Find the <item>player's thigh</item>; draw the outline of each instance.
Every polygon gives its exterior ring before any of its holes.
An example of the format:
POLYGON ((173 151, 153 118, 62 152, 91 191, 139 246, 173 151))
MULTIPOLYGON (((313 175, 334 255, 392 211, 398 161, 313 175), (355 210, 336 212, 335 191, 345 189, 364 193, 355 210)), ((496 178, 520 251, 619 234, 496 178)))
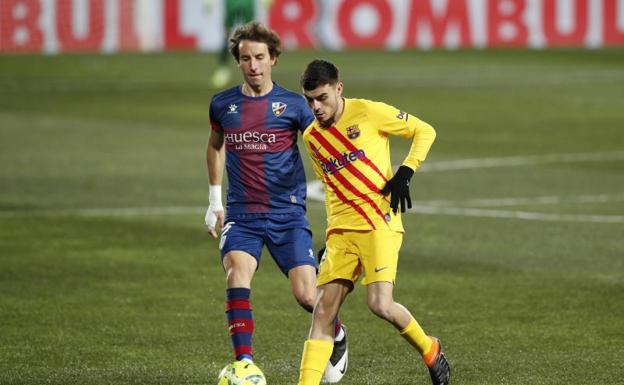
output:
POLYGON ((365 270, 365 277, 361 284, 365 285, 373 282, 387 282, 394 283, 396 279, 399 253, 401 246, 403 237, 403 233, 389 230, 373 230, 371 231, 355 233, 353 240, 358 246, 360 258, 365 270))
POLYGON ((317 264, 312 243, 312 234, 308 226, 307 220, 303 217, 285 217, 271 218, 268 223, 267 228, 267 232, 265 240, 268 250, 282 272, 288 277, 291 270, 299 266, 310 266, 316 270, 317 264))
POLYGON ((300 265, 289 270, 288 276, 293 294, 299 303, 307 309, 312 310, 316 296, 316 268, 311 265, 300 265))

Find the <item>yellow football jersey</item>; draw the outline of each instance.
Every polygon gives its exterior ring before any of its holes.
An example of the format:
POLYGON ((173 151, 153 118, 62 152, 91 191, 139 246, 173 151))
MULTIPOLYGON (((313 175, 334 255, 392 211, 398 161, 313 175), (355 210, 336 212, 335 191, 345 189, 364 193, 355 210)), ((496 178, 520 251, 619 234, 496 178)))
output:
POLYGON ((317 177, 324 182, 328 226, 327 231, 334 229, 369 230, 380 229, 389 229, 395 231, 403 231, 400 212, 396 215, 391 211, 389 196, 383 196, 380 191, 393 174, 390 155, 389 135, 396 135, 412 139, 412 146, 403 164, 415 170, 425 158, 435 138, 435 131, 430 125, 409 114, 387 104, 363 99, 345 99, 344 111, 339 121, 330 128, 322 128, 316 120, 307 127, 302 135, 317 177))

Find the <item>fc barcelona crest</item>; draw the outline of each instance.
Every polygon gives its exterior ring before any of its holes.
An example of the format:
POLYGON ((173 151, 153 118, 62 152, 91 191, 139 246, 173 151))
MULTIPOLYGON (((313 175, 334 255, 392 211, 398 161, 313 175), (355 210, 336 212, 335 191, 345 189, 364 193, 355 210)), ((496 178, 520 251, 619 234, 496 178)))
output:
POLYGON ((346 129, 347 134, 348 138, 352 140, 357 138, 360 134, 360 131, 358 126, 357 124, 352 126, 351 126, 346 129))
POLYGON ((287 107, 287 106, 285 103, 281 102, 273 102, 272 105, 272 111, 276 117, 277 117, 281 116, 287 107))

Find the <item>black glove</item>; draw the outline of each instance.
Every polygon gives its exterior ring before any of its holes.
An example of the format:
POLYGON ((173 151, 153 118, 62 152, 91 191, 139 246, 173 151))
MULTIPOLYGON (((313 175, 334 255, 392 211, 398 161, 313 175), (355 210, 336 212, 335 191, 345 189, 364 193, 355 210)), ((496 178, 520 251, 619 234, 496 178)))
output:
POLYGON ((390 192, 390 206, 395 215, 398 211, 399 201, 401 205, 401 212, 405 212, 405 206, 407 200, 407 207, 412 208, 411 199, 409 193, 409 182, 414 173, 412 169, 406 166, 400 166, 398 170, 381 191, 381 194, 386 195, 390 192))

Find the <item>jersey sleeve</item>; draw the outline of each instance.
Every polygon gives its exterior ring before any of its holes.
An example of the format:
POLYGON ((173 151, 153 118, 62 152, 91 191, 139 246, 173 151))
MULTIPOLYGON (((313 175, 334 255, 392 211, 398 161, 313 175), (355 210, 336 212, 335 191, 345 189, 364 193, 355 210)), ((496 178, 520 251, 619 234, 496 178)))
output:
POLYGON ((312 142, 306 141, 305 146, 309 156, 309 158, 311 161, 312 167, 316 176, 319 180, 324 181, 323 172, 321 167, 318 163, 313 147, 314 145, 312 142))
POLYGON ((221 132, 222 128, 215 110, 216 110, 214 97, 211 101, 209 108, 209 119, 212 130, 219 132, 221 132))
POLYGON ((409 153, 402 164, 416 170, 425 159, 435 139, 436 133, 432 126, 416 117, 387 104, 379 102, 370 102, 369 110, 373 113, 369 114, 375 119, 378 128, 383 134, 400 136, 406 138, 412 138, 412 143, 409 153))

